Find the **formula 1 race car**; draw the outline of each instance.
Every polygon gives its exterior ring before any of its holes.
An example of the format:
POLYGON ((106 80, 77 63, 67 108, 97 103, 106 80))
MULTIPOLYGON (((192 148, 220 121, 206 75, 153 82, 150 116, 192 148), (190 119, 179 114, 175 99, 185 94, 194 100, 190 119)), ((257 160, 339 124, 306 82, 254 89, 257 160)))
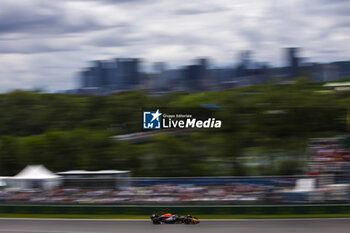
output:
POLYGON ((189 224, 197 224, 200 222, 198 218, 194 217, 190 216, 192 215, 188 215, 185 217, 180 216, 176 214, 165 213, 167 214, 159 215, 155 214, 151 215, 151 219, 154 225, 155 224, 159 224, 163 223, 168 224, 182 224, 180 223, 189 224))

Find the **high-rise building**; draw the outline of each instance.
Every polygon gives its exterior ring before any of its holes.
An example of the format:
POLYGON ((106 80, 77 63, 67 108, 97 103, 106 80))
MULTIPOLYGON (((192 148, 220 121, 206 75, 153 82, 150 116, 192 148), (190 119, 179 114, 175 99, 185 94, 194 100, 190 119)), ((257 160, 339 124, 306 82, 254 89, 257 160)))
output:
POLYGON ((116 66, 117 72, 117 73, 116 77, 118 81, 117 82, 121 84, 121 89, 130 89, 137 88, 139 84, 140 80, 139 79, 139 70, 140 60, 135 58, 117 58, 116 60, 117 68, 116 66))
POLYGON ((85 70, 80 72, 80 77, 81 87, 84 88, 90 87, 91 84, 89 82, 89 70, 85 70))
POLYGON ((241 51, 238 55, 238 64, 235 69, 235 76, 238 77, 243 77, 251 75, 251 69, 253 69, 253 64, 251 60, 251 51, 247 50, 243 50, 245 51, 241 51))
POLYGON ((297 48, 292 47, 286 49, 287 61, 287 76, 290 78, 294 78, 298 76, 299 74, 300 59, 298 56, 299 49, 297 48))
POLYGON ((186 84, 188 91, 202 91, 207 90, 209 85, 210 85, 208 81, 209 76, 208 73, 208 68, 209 60, 205 58, 201 58, 196 60, 196 64, 192 65, 186 66, 184 72, 184 80, 186 84))
POLYGON ((159 74, 164 72, 166 70, 166 66, 165 62, 157 62, 153 64, 153 70, 154 72, 159 74))
POLYGON ((80 80, 82 88, 101 88, 109 90, 125 90, 138 88, 139 82, 139 59, 130 58, 126 58, 120 59, 121 58, 110 61, 93 61, 92 66, 88 68, 80 73, 81 80, 80 80))

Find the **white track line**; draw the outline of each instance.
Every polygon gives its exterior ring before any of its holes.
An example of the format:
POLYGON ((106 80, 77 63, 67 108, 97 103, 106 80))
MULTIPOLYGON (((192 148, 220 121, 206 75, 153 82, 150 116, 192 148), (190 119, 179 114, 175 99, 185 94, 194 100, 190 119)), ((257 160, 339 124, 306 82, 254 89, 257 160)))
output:
MULTIPOLYGON (((36 231, 32 230, 34 231, 28 230, 21 230, 5 229, 0 229, 0 233, 30 233, 68 233, 67 231, 42 231, 40 230, 41 231, 35 230, 36 231)), ((69 231, 69 233, 97 233, 99 232, 83 232, 69 231)))
POLYGON ((74 219, 56 218, 0 218, 0 220, 20 220, 37 221, 150 221, 150 219, 74 219))

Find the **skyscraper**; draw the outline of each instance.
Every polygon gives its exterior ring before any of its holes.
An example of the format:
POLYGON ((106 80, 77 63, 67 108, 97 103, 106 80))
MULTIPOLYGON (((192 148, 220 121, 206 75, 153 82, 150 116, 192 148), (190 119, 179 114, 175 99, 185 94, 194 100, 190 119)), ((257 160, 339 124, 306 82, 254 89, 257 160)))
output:
POLYGON ((140 60, 136 58, 118 58, 116 59, 117 69, 117 77, 118 81, 122 86, 121 90, 122 89, 131 89, 136 88, 139 84, 139 68, 140 60))
POLYGON ((299 48, 290 47, 292 48, 286 48, 287 58, 287 75, 289 79, 294 78, 298 76, 299 74, 299 67, 300 59, 298 56, 299 48))

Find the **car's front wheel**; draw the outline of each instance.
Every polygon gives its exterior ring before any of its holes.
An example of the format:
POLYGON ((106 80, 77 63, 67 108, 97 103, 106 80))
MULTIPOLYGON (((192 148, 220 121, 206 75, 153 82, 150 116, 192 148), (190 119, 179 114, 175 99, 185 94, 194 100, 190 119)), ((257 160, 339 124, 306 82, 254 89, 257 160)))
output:
POLYGON ((192 222, 188 219, 184 219, 183 223, 184 221, 184 224, 190 224, 192 222))

